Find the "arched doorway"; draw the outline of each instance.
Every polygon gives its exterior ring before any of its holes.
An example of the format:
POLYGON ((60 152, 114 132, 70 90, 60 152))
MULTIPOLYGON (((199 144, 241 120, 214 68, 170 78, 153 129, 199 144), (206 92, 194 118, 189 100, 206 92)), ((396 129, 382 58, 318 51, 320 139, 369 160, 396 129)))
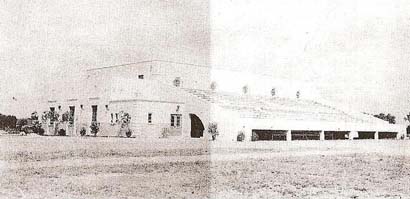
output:
POLYGON ((194 138, 199 138, 203 136, 204 126, 202 122, 198 116, 194 114, 189 114, 191 122, 191 137, 194 138))

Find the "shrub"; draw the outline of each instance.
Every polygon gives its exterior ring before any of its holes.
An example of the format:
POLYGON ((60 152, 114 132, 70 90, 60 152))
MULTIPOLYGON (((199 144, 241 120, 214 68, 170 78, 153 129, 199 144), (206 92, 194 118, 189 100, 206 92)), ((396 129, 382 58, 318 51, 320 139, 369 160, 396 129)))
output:
POLYGON ((252 133, 251 140, 252 141, 258 141, 259 139, 259 138, 258 134, 254 133, 252 133))
POLYGON ((68 122, 70 118, 70 113, 67 111, 61 115, 61 118, 62 122, 68 122))
POLYGON ((211 123, 209 123, 208 129, 208 133, 210 133, 212 137, 212 140, 216 140, 216 138, 219 134, 218 127, 217 123, 213 122, 211 123))
POLYGON ((169 129, 167 128, 163 128, 161 132, 161 138, 167 138, 169 135, 169 129))
POLYGON ((38 113, 35 111, 31 113, 31 115, 30 119, 33 120, 38 120, 38 113))
POLYGON ((400 136, 399 139, 403 140, 406 139, 406 134, 405 136, 404 134, 400 136))
POLYGON ((82 127, 80 131, 80 135, 83 136, 87 135, 86 134, 86 128, 84 127, 82 127))
POLYGON ((18 119, 16 122, 16 127, 18 131, 21 131, 23 126, 28 124, 28 120, 26 119, 18 119))
POLYGON ((99 131, 99 125, 101 125, 97 122, 92 122, 90 128, 91 128, 91 132, 94 136, 95 138, 96 136, 99 131))
POLYGON ((33 132, 39 135, 44 135, 44 131, 45 132, 41 125, 42 124, 37 121, 35 121, 32 128, 33 128, 33 132))
POLYGON ((241 142, 245 140, 245 135, 243 131, 240 131, 237 136, 237 141, 241 142))
POLYGON ((130 138, 132 134, 132 131, 129 129, 128 129, 125 134, 126 134, 126 137, 130 138))
POLYGON ((61 129, 58 131, 58 135, 61 136, 66 136, 66 131, 64 129, 61 129))
POLYGON ((118 133, 118 136, 122 136, 122 132, 125 132, 125 134, 128 138, 129 137, 132 135, 132 132, 130 128, 129 129, 129 125, 131 121, 131 117, 128 112, 120 111, 119 116, 120 114, 120 129, 118 133))
POLYGON ((45 132, 45 130, 44 129, 40 127, 37 131, 37 134, 43 136, 45 132))

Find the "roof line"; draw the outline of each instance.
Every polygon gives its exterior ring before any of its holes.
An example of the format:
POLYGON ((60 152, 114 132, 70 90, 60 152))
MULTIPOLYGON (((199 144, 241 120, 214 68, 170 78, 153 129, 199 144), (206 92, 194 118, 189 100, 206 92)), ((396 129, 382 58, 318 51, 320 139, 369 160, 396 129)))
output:
POLYGON ((116 65, 114 65, 102 67, 88 69, 85 71, 91 71, 98 70, 107 69, 119 67, 124 66, 136 64, 138 64, 152 62, 152 60, 146 60, 144 61, 143 61, 131 63, 116 65))
POLYGON ((117 65, 105 66, 106 67, 92 68, 85 71, 90 71, 99 70, 115 68, 125 66, 137 64, 147 63, 152 62, 158 62, 169 63, 178 64, 194 66, 199 67, 203 67, 210 68, 209 66, 193 64, 189 63, 179 62, 165 60, 161 60, 156 59, 152 60, 148 60, 137 62, 130 63, 117 65))

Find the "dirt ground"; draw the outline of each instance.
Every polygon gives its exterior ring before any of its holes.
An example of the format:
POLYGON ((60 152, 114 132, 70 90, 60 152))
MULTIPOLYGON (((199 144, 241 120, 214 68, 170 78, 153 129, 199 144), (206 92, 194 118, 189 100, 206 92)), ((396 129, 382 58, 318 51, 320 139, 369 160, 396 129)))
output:
POLYGON ((0 198, 410 198, 410 140, 377 140, 262 142, 224 143, 201 140, 184 140, 162 139, 146 142, 136 139, 115 138, 47 137, 14 136, 0 135, 0 198))

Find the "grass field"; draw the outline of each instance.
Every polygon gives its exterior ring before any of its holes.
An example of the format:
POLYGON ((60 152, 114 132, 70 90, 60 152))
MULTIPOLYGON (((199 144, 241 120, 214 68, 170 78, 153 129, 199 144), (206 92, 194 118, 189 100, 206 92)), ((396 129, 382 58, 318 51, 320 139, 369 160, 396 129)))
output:
POLYGON ((48 137, 12 136, 2 135, 0 139, 0 198, 410 198, 410 140, 373 140, 327 141, 257 142, 229 143, 209 142, 202 140, 181 140, 163 139, 144 142, 137 139, 113 138, 48 137))

